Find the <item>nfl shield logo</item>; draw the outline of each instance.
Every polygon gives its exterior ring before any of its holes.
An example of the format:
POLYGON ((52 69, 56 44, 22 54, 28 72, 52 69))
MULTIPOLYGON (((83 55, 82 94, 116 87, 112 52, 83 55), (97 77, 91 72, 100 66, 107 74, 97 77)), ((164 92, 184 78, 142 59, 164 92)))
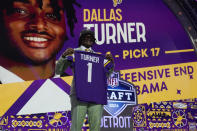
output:
POLYGON ((108 86, 111 86, 113 88, 119 85, 119 81, 118 83, 119 77, 119 73, 118 72, 116 73, 115 71, 114 74, 113 72, 109 78, 108 78, 107 82, 108 86))

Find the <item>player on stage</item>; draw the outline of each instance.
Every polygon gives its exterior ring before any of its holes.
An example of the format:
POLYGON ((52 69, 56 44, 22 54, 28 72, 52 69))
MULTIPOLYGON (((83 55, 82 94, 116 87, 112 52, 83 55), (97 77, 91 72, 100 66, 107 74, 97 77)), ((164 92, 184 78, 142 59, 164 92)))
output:
POLYGON ((65 71, 67 67, 71 66, 73 70, 74 74, 74 78, 71 87, 71 91, 70 95, 71 101, 71 114, 72 120, 71 131, 81 131, 86 114, 87 112, 88 116, 88 120, 90 125, 90 131, 98 131, 100 130, 100 126, 103 109, 103 102, 106 104, 107 98, 106 94, 106 90, 107 86, 105 80, 113 70, 114 66, 114 60, 111 54, 106 54, 102 60, 102 55, 100 55, 92 50, 92 47, 95 43, 95 37, 94 32, 88 29, 85 29, 81 31, 80 35, 78 48, 72 49, 73 48, 68 48, 62 55, 58 61, 56 65, 56 75, 61 75, 65 71), (97 92, 93 89, 98 85, 105 90, 103 97, 97 94, 96 95, 92 95, 92 94, 97 92), (96 98, 105 99, 101 102, 91 102, 92 99, 88 97, 96 98), (102 65, 104 72, 102 76, 102 68, 101 69, 99 63, 102 63, 102 65), (84 97, 87 97, 83 99, 84 96, 82 95, 85 91, 87 95, 84 97), (93 92, 88 91, 90 90, 86 90, 84 89, 88 88, 92 90, 93 92), (101 84, 103 79, 103 87, 98 84, 101 84), (85 87, 84 83, 86 84, 87 82, 87 87, 85 87), (101 76, 98 76, 98 74, 101 74, 101 76), (76 65, 77 63, 81 63, 80 64, 76 65), (98 72, 99 68, 101 71, 98 72), (79 81, 84 81, 80 83, 79 82, 79 81), (94 71, 98 73, 96 74, 94 72, 94 71), (82 63, 85 63, 84 66, 82 63), (97 76, 94 77, 94 75, 97 75, 97 76), (96 67, 95 71, 94 67, 96 67), (86 77, 83 76, 86 75, 86 77), (76 56, 78 55, 79 57, 76 56), (81 99, 78 98, 83 98, 81 99), (89 101, 87 100, 90 99, 89 101))

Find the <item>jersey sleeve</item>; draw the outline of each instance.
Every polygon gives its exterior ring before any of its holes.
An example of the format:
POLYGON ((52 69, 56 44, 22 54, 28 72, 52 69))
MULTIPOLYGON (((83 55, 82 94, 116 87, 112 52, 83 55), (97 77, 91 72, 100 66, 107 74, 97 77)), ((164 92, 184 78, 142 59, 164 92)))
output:
POLYGON ((59 75, 63 74, 66 69, 70 66, 72 65, 74 58, 72 54, 71 56, 69 55, 65 57, 62 57, 62 55, 56 63, 55 70, 55 74, 56 76, 59 75))

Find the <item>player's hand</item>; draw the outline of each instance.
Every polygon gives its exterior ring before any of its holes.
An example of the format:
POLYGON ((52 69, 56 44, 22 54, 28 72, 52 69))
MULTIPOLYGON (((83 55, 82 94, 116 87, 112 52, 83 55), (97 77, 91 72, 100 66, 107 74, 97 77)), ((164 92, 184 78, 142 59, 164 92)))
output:
POLYGON ((107 60, 108 60, 114 63, 114 59, 111 53, 110 54, 106 54, 106 56, 105 56, 107 60))
POLYGON ((70 48, 67 48, 65 52, 63 53, 62 57, 64 57, 64 58, 69 55, 72 55, 74 53, 74 49, 70 48))

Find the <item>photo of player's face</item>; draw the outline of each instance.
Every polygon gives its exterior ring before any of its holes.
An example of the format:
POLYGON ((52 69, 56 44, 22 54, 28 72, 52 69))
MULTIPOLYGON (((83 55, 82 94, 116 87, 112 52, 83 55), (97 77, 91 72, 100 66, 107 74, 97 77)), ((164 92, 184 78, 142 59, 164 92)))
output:
POLYGON ((82 40, 82 45, 88 48, 93 46, 93 45, 95 42, 95 40, 93 36, 89 34, 87 34, 87 36, 86 34, 82 40))
POLYGON ((66 33, 66 28, 62 0, 58 0, 56 10, 52 6, 51 0, 43 0, 39 2, 38 0, 15 0, 10 8, 3 10, 3 17, 4 27, 6 31, 5 35, 7 38, 9 46, 14 48, 18 51, 25 57, 34 63, 40 63, 50 60, 57 52, 63 43, 65 39, 66 33))
POLYGON ((1 45, 0 52, 0 82, 4 84, 4 83, 8 83, 22 81, 44 79, 54 77, 55 71, 55 63, 57 54, 59 53, 68 37, 67 34, 71 34, 72 37, 74 37, 74 26, 77 21, 74 5, 81 6, 74 0, 70 1, 64 0, 5 0, 0 6, 0 41, 1 45), (70 30, 68 32, 66 27, 70 30))

